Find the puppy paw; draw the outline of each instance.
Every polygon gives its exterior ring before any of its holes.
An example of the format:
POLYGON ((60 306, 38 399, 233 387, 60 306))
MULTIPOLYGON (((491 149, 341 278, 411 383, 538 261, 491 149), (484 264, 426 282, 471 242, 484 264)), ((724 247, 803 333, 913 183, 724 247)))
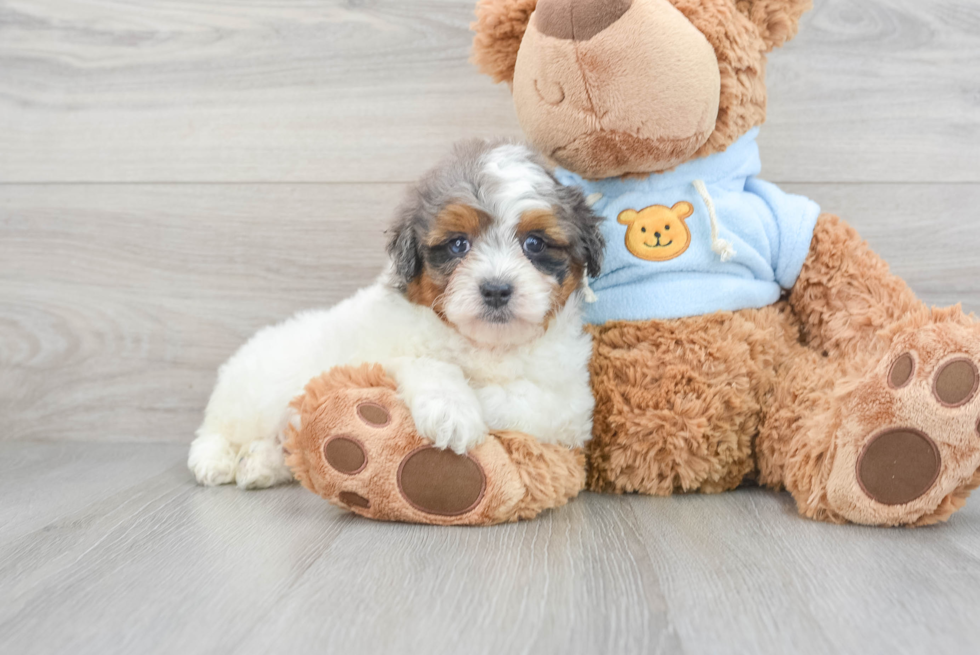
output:
POLYGON ((238 463, 238 456, 235 448, 220 434, 208 433, 199 436, 192 442, 188 458, 188 466, 195 476, 198 483, 205 486, 215 486, 235 482, 238 463))
POLYGON ((264 489, 294 480, 292 474, 286 465, 281 440, 258 440, 243 448, 239 455, 236 478, 238 487, 242 489, 264 489))
POLYGON ((459 454, 465 453, 483 442, 488 434, 488 428, 482 417, 482 412, 479 406, 467 400, 447 395, 438 396, 425 394, 414 398, 411 409, 418 434, 432 441, 436 448, 450 449, 459 454))

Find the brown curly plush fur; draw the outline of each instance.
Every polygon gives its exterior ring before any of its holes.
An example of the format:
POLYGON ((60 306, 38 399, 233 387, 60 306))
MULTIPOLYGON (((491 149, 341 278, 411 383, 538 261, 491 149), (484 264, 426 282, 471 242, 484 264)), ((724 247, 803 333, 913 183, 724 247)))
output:
POLYGON ((470 26, 475 33, 472 60, 481 72, 491 77, 495 83, 512 82, 518 52, 531 15, 535 8, 538 0, 511 0, 503 3, 495 0, 480 0, 476 10, 477 20, 470 26))
POLYGON ((615 322, 591 329, 595 341, 591 370, 596 402, 593 438, 589 446, 588 484, 594 491, 637 492, 661 495, 687 491, 717 492, 733 489, 754 469, 753 439, 759 432, 764 406, 776 383, 776 363, 784 358, 794 340, 785 304, 751 312, 721 313, 673 321, 615 322))
POLYGON ((714 131, 694 157, 699 158, 723 151, 749 130, 764 123, 766 117, 765 52, 771 48, 759 32, 758 26, 734 8, 730 0, 671 0, 672 4, 702 32, 714 48, 721 75, 721 97, 714 131))
POLYGON ((507 517, 508 522, 533 518, 545 510, 563 506, 585 488, 585 455, 582 449, 568 449, 548 444, 542 444, 536 440, 521 433, 499 432, 493 435, 500 442, 516 469, 524 490, 524 494, 507 517))
POLYGON ((812 0, 737 0, 736 4, 739 11, 746 15, 758 29, 760 35, 766 43, 768 50, 781 46, 796 35, 799 27, 799 22, 803 14, 812 8, 812 0))

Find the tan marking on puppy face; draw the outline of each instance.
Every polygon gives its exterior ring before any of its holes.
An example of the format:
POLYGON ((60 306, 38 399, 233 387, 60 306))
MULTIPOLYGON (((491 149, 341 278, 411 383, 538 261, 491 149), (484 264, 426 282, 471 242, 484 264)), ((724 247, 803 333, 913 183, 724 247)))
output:
POLYGON ((435 247, 455 235, 467 235, 472 241, 491 225, 492 219, 486 212, 461 203, 448 205, 437 215, 428 236, 426 242, 429 247, 435 247))
POLYGON ((573 293, 581 287, 585 271, 583 265, 573 262, 570 268, 569 274, 560 285, 556 287, 552 296, 551 308, 548 317, 549 321, 564 307, 573 293))
POLYGON ((462 203, 454 203, 448 205, 437 214, 424 241, 427 251, 421 275, 407 285, 406 293, 411 302, 430 307, 445 321, 444 305, 444 295, 452 277, 452 273, 461 260, 445 256, 446 243, 456 237, 466 237, 471 244, 492 224, 492 219, 486 212, 462 203))
POLYGON ((540 233, 552 244, 566 248, 569 244, 568 236, 561 227, 557 217, 553 211, 542 209, 528 210, 522 214, 517 229, 517 234, 521 238, 533 232, 540 233))
POLYGON ((449 278, 437 281, 431 274, 427 266, 422 274, 407 285, 406 293, 410 302, 432 308, 440 318, 445 319, 442 303, 443 298, 449 278))
POLYGON ((555 284, 551 299, 551 307, 548 313, 548 321, 562 309, 572 295, 581 286, 586 264, 573 258, 569 249, 571 239, 555 213, 550 210, 539 209, 523 212, 516 231, 521 242, 529 235, 542 236, 548 247, 538 256, 528 255, 529 259, 534 263, 540 275, 550 278, 555 284))

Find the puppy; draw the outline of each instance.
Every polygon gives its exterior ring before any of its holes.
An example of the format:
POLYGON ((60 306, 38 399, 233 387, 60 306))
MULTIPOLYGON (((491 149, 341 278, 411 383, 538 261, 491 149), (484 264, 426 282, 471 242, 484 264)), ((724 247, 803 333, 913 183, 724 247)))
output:
POLYGON ((591 339, 583 332, 580 314, 584 279, 599 272, 604 244, 598 228, 600 219, 592 213, 580 191, 560 185, 534 153, 521 144, 481 141, 457 145, 451 156, 427 174, 407 196, 389 236, 390 265, 376 283, 330 309, 303 312, 281 324, 261 330, 222 366, 187 464, 202 485, 236 482, 241 488, 263 488, 293 479, 280 446, 291 417, 287 406, 310 379, 337 365, 378 362, 397 383, 399 394, 410 410, 419 433, 439 447, 462 453, 482 442, 490 430, 517 430, 545 442, 580 447, 591 435, 593 402, 587 366, 591 355, 591 339))

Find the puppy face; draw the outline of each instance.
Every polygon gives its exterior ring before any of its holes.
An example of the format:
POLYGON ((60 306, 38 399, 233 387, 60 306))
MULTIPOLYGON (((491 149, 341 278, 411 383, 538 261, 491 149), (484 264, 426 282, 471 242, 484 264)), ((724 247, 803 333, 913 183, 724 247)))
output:
POLYGON ((487 346, 524 344, 542 334, 550 317, 560 310, 580 287, 586 270, 594 277, 599 271, 604 243, 598 229, 600 219, 588 208, 580 191, 561 186, 527 147, 508 143, 470 142, 456 146, 452 156, 428 173, 412 191, 401 209, 389 243, 397 285, 412 301, 432 308, 437 314, 471 340, 487 346))

